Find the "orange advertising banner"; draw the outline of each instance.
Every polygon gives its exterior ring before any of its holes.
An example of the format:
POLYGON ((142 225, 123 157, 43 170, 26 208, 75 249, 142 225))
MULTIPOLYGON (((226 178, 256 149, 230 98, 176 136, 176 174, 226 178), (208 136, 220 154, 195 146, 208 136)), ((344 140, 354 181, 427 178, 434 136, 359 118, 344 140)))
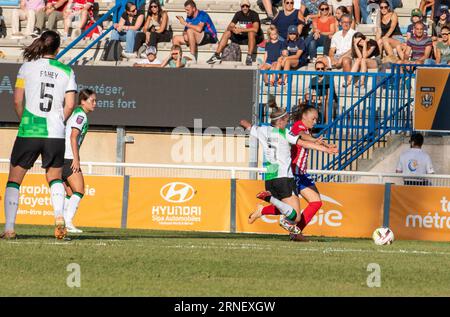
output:
POLYGON ((391 192, 390 221, 390 226, 396 238, 400 239, 417 240, 450 241, 450 187, 424 187, 402 186, 393 186, 391 192))
POLYGON ((230 232, 230 180, 189 179, 157 178, 130 178, 130 184, 129 201, 127 221, 127 228, 193 231, 211 231, 230 232))
MULTIPOLYGON (((85 176, 85 195, 81 201, 76 215, 74 219, 74 225, 82 227, 99 227, 120 228, 121 224, 123 181, 123 177, 85 176)), ((54 225, 54 213, 51 201, 49 188, 44 175, 40 174, 28 174, 21 185, 20 190, 18 211, 16 221, 17 224, 54 225)), ((7 181, 8 174, 0 174, 0 193, 2 208, 5 191, 5 185, 7 181)), ((4 212, 0 212, 0 222, 4 224, 5 220, 4 212)))
MULTIPOLYGON (((344 237, 371 237, 374 230, 378 227, 382 225, 383 219, 384 185, 353 184, 331 183, 317 183, 316 185, 320 192, 323 203, 322 207, 313 218, 304 231, 305 235, 344 237)), ((264 190, 264 181, 240 180, 237 183, 237 203, 236 212, 237 232, 258 233, 287 234, 278 224, 279 216, 264 216, 259 219, 253 224, 248 224, 248 216, 251 211, 255 210, 257 204, 265 203, 255 197, 258 192, 264 190)), ((302 209, 306 207, 306 201, 302 198, 300 201, 302 209)))

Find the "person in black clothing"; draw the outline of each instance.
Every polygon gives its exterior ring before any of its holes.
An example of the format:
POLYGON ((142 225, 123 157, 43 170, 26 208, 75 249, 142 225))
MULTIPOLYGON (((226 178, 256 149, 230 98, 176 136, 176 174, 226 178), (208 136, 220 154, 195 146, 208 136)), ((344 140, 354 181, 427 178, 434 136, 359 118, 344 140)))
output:
POLYGON ((249 0, 242 0, 240 4, 241 6, 241 11, 236 12, 226 31, 224 33, 213 56, 206 62, 209 64, 221 63, 221 54, 230 39, 232 43, 235 43, 239 45, 248 45, 248 52, 246 60, 247 65, 252 65, 252 59, 251 55, 255 50, 257 44, 261 43, 264 39, 264 35, 261 28, 258 14, 254 11, 250 9, 250 4, 249 0))
POLYGON ((135 43, 136 35, 140 30, 144 21, 144 16, 142 12, 138 10, 136 5, 132 2, 128 2, 124 13, 120 19, 118 23, 114 24, 114 29, 111 33, 111 40, 118 40, 122 42, 125 41, 126 43, 125 56, 130 58, 135 50, 135 43))
MULTIPOLYGON (((324 73, 326 69, 326 64, 320 60, 315 63, 315 70, 320 74, 312 78, 310 82, 309 90, 314 92, 311 94, 316 96, 313 103, 319 111, 319 123, 324 123, 328 122, 328 106, 329 100, 331 97, 333 101, 333 105, 337 105, 338 100, 335 91, 337 90, 333 88, 333 94, 334 95, 330 96, 330 87, 334 87, 334 83, 330 76, 325 76, 324 73)), ((336 108, 335 110, 333 106, 333 112, 336 112, 336 108)), ((331 115, 334 119, 335 113, 331 115)))

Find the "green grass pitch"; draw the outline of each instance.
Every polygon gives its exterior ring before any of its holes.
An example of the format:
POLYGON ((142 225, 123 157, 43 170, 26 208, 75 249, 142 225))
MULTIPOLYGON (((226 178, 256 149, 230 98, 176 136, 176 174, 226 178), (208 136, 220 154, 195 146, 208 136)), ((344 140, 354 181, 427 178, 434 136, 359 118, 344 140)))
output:
POLYGON ((0 242, 0 296, 228 296, 450 296, 450 244, 446 243, 411 241, 396 241, 390 246, 376 246, 370 239, 350 239, 311 237, 311 243, 289 242, 286 236, 137 230, 85 228, 85 234, 73 235, 71 241, 58 242, 52 237, 53 227, 20 225, 16 227, 19 239, 0 242), (80 264, 80 287, 69 288, 66 282, 72 271, 66 271, 70 263, 80 264), (370 288, 367 284, 368 276, 373 272, 367 270, 370 263, 377 263, 380 268, 381 286, 370 288))

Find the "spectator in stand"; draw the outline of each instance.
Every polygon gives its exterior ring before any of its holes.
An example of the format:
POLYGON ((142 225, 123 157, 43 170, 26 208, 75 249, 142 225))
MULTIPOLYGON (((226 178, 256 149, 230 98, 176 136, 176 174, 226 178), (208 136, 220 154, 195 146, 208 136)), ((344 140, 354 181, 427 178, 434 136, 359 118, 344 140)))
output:
POLYGON ((257 4, 262 11, 266 12, 267 16, 268 17, 263 19, 262 18, 261 23, 267 25, 271 25, 274 17, 276 13, 276 7, 278 7, 282 1, 283 0, 257 0, 257 4))
MULTIPOLYGON (((298 29, 296 25, 291 25, 288 29, 288 35, 287 40, 283 42, 282 54, 279 58, 277 62, 276 70, 282 70, 286 71, 299 69, 301 67, 306 66, 308 62, 307 58, 306 45, 304 40, 299 37, 298 29)), ((279 78, 278 84, 286 84, 287 80, 287 74, 284 79, 279 78)))
MULTIPOLYGON (((377 43, 375 40, 366 38, 364 34, 360 32, 356 32, 353 37, 352 50, 352 57, 354 61, 351 72, 359 72, 366 73, 368 69, 378 69, 381 64, 380 51, 377 43)), ((361 76, 358 82, 354 85, 356 88, 361 87, 361 88, 365 87, 365 76, 361 76)), ((351 85, 351 81, 347 81, 347 85, 351 85)))
POLYGON ((426 60, 430 58, 432 50, 432 39, 424 34, 425 26, 424 22, 417 22, 414 26, 414 36, 408 40, 405 49, 399 49, 398 53, 402 63, 407 64, 424 64, 426 60))
POLYGON ((126 46, 124 56, 127 57, 134 57, 136 35, 140 30, 143 24, 144 20, 144 14, 140 11, 137 10, 137 6, 132 2, 127 2, 125 9, 125 11, 119 21, 119 23, 114 24, 114 31, 112 29, 111 40, 118 40, 122 42, 126 42, 126 46))
POLYGON ((393 55, 392 47, 396 47, 406 42, 402 35, 399 25, 398 15, 392 10, 390 4, 388 0, 380 0, 380 26, 377 31, 376 37, 381 55, 383 55, 383 47, 386 51, 388 56, 393 55))
POLYGON ((264 41, 264 35, 260 25, 258 13, 250 9, 250 4, 249 0, 240 0, 241 11, 236 12, 232 20, 228 26, 221 39, 214 54, 207 62, 209 64, 221 63, 221 53, 228 44, 228 40, 239 45, 248 45, 248 51, 246 59, 246 65, 252 65, 252 54, 255 50, 257 45, 264 41))
POLYGON ((330 11, 331 15, 335 13, 336 9, 341 6, 345 6, 348 10, 348 14, 353 14, 354 18, 355 18, 354 21, 359 24, 361 21, 361 14, 359 6, 359 0, 328 0, 328 2, 327 2, 330 7, 330 11))
POLYGON ((11 24, 12 22, 12 32, 11 39, 18 39, 23 38, 26 36, 30 36, 34 37, 38 36, 34 32, 36 14, 41 11, 44 11, 45 5, 44 0, 20 0, 20 8, 13 10, 11 24), (25 21, 26 19, 27 23, 26 30, 23 35, 19 30, 20 21, 25 21))
POLYGON ((419 6, 422 12, 424 17, 426 18, 428 9, 431 9, 431 16, 430 16, 433 21, 436 22, 439 20, 440 14, 440 9, 443 8, 447 8, 447 10, 450 6, 450 0, 421 0, 420 4, 419 6))
POLYGON ((293 25, 297 26, 298 30, 298 34, 302 33, 304 22, 304 18, 300 9, 294 9, 294 0, 284 0, 283 5, 284 9, 280 11, 273 20, 272 24, 276 26, 279 34, 279 38, 282 42, 286 40, 288 36, 288 28, 293 25))
POLYGON ((190 57, 193 61, 197 61, 197 47, 208 44, 213 44, 217 43, 217 31, 209 15, 204 11, 198 10, 194 1, 192 0, 187 0, 184 5, 187 16, 186 21, 182 16, 177 16, 177 18, 181 24, 185 26, 183 35, 178 35, 173 37, 173 45, 188 45, 190 50, 191 55, 190 57))
MULTIPOLYGON (((341 31, 342 29, 342 27, 340 23, 342 16, 347 15, 351 15, 349 10, 344 6, 340 6, 335 9, 335 11, 336 25, 336 29, 337 31, 341 31)), ((354 29, 356 28, 356 24, 354 20, 352 22, 351 28, 354 29)))
POLYGON ((64 15, 63 13, 67 6, 69 0, 47 0, 47 3, 45 9, 37 12, 36 14, 35 35, 39 35, 44 31, 45 25, 46 20, 47 22, 47 28, 45 29, 56 31, 57 29, 57 22, 64 19, 64 15))
POLYGON ((76 21, 77 23, 77 28, 72 31, 72 37, 78 37, 82 32, 86 25, 88 21, 93 20, 93 14, 94 0, 69 0, 68 4, 66 8, 63 13, 64 17, 64 32, 63 37, 66 38, 69 36, 69 30, 72 26, 72 23, 76 21))
POLYGON ((424 142, 424 138, 422 134, 418 133, 413 133, 410 138, 410 149, 409 149, 401 154, 397 165, 396 172, 398 173, 402 173, 406 176, 404 179, 404 185, 428 186, 430 184, 428 180, 414 177, 414 175, 434 174, 434 170, 430 156, 426 152, 422 150, 422 146, 424 142))
POLYGON ((330 13, 330 7, 326 2, 322 2, 319 8, 320 12, 320 17, 313 20, 313 26, 312 33, 308 37, 306 41, 309 53, 309 57, 314 64, 316 62, 317 54, 317 49, 320 45, 324 47, 324 55, 328 55, 331 43, 331 38, 336 32, 336 20, 330 13))
POLYGON ((450 16, 448 8, 444 7, 440 9, 440 13, 439 20, 435 21, 432 22, 432 38, 433 42, 437 41, 440 39, 438 38, 441 33, 441 29, 444 27, 449 25, 450 20, 450 16))
POLYGON ((439 41, 436 45, 436 54, 435 52, 436 60, 436 64, 443 65, 450 65, 450 34, 449 36, 450 30, 450 26, 445 26, 441 28, 441 33, 442 41, 439 41))
MULTIPOLYGON (((313 95, 312 102, 314 102, 319 111, 319 119, 320 123, 324 123, 328 121, 327 119, 328 115, 328 105, 330 98, 330 87, 335 86, 330 76, 325 76, 324 73, 327 67, 323 61, 319 60, 315 64, 315 71, 318 72, 318 76, 312 77, 310 83, 309 88, 313 95)), ((334 92, 331 100, 337 105, 337 96, 334 92)), ((335 117, 332 113, 333 119, 335 117)), ((332 90, 335 92, 335 89, 332 90)))
MULTIPOLYGON (((380 0, 358 0, 359 2, 360 11, 361 15, 361 23, 366 24, 364 23, 368 23, 369 12, 368 11, 368 6, 371 4, 380 4, 380 0)), ((402 0, 388 0, 389 2, 390 7, 394 10, 394 9, 403 7, 402 0)))
POLYGON ((339 69, 343 68, 343 72, 348 72, 351 70, 352 62, 351 52, 352 50, 352 41, 355 30, 351 29, 352 17, 349 15, 344 15, 341 19, 341 24, 344 30, 336 32, 333 36, 331 41, 331 45, 329 55, 324 57, 320 59, 328 68, 333 69, 331 68, 339 69))
POLYGON ((161 67, 178 68, 182 68, 186 66, 187 61, 185 57, 183 57, 182 47, 178 45, 174 45, 171 47, 171 51, 170 56, 169 56, 165 59, 161 65, 161 67))
MULTIPOLYGON (((407 26, 406 40, 409 40, 413 35, 414 24, 417 22, 422 21, 423 21, 423 17, 422 12, 419 8, 416 8, 412 10, 411 15, 411 24, 407 26)), ((427 30, 426 28, 425 31, 425 35, 428 35, 427 30)), ((406 42, 405 42, 403 46, 406 46, 406 42)))
POLYGON ((169 23, 169 19, 167 11, 163 10, 158 0, 151 0, 148 7, 147 16, 143 28, 143 33, 138 33, 136 40, 136 47, 139 47, 138 52, 138 56, 145 52, 148 47, 153 47, 157 49, 159 42, 170 42, 173 36, 173 32, 169 23))
MULTIPOLYGON (((284 46, 282 41, 279 40, 279 36, 277 28, 273 24, 267 29, 268 41, 265 47, 265 52, 262 65, 260 67, 261 70, 276 70, 278 65, 277 64, 282 52, 284 46)), ((270 82, 273 86, 276 80, 276 75, 271 75, 270 82)), ((267 74, 264 74, 264 81, 267 86, 269 83, 269 79, 267 74)))
POLYGON ((142 61, 138 62, 133 65, 135 67, 143 67, 160 68, 162 64, 160 60, 158 59, 157 58, 157 51, 155 47, 151 46, 147 48, 145 53, 146 53, 147 58, 142 61))

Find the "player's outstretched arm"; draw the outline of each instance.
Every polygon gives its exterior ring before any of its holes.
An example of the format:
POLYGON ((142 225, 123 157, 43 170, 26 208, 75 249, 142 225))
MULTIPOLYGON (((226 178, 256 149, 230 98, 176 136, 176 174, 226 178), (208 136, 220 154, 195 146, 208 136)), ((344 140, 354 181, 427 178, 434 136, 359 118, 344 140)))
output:
POLYGON ((252 125, 249 121, 243 119, 242 121, 241 119, 239 124, 245 129, 249 129, 253 126, 252 125))
POLYGON ((297 142, 297 144, 305 148, 319 151, 324 152, 331 154, 336 154, 339 152, 338 151, 337 147, 329 147, 315 143, 316 142, 306 141, 301 138, 299 138, 297 142))

